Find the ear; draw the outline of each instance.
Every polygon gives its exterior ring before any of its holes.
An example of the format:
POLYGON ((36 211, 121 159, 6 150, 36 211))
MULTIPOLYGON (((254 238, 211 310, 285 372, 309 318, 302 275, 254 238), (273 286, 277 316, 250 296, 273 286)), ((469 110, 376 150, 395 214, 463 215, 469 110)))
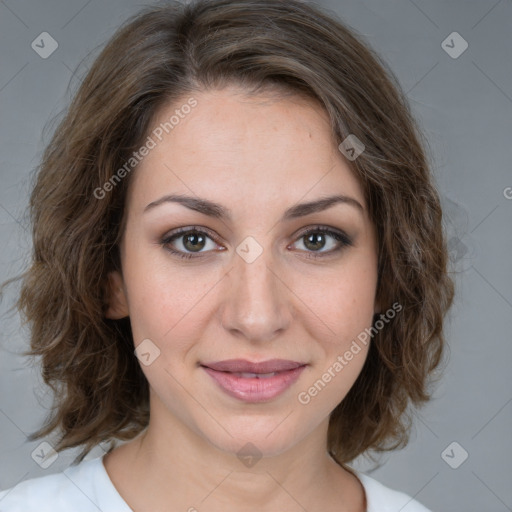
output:
POLYGON ((107 280, 108 278, 107 287, 107 309, 105 313, 106 318, 113 319, 120 319, 129 316, 128 304, 124 285, 124 281, 121 275, 118 271, 108 272, 107 280))

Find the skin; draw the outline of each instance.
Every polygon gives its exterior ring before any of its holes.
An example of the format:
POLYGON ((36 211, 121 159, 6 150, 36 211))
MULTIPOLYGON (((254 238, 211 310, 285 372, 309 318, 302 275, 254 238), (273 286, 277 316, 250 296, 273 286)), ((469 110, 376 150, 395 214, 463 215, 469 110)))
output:
MULTIPOLYGON (((370 325, 378 307, 375 301, 377 278, 377 247, 375 229, 368 216, 361 187, 332 137, 327 114, 314 102, 298 97, 263 93, 251 96, 234 86, 193 94, 199 104, 146 156, 132 176, 126 206, 127 222, 121 245, 122 273, 111 272, 109 319, 130 316, 135 346, 149 338, 161 353, 149 366, 141 365, 150 385, 150 424, 144 433, 105 456, 104 465, 119 493, 135 512, 152 511, 307 511, 365 512, 364 490, 358 479, 328 456, 326 444, 329 415, 347 393, 361 371, 369 347, 364 347, 306 406, 298 401, 298 393, 308 390, 349 347, 358 334, 370 325), (280 357, 308 364, 291 389, 266 403, 246 403, 225 394, 199 364, 233 358, 261 361, 280 357), (220 203, 232 211, 232 220, 218 220, 176 203, 165 203, 144 212, 146 205, 170 193, 196 196, 220 203), (362 210, 344 202, 317 213, 284 222, 279 221, 286 208, 333 194, 343 194, 360 202, 362 210), (205 227, 216 237, 189 244, 183 235, 169 244, 176 250, 203 255, 195 259, 181 259, 164 248, 160 240, 178 227, 205 227), (320 225, 345 232, 353 243, 334 251, 340 244, 328 234, 316 249, 302 232, 320 225), (250 235, 264 250, 251 264, 238 255, 235 249, 250 235), (263 456, 253 467, 246 467, 236 454, 249 441, 263 456), (320 252, 321 258, 307 258, 320 252)), ((168 119, 189 97, 162 109, 154 126, 168 119)))

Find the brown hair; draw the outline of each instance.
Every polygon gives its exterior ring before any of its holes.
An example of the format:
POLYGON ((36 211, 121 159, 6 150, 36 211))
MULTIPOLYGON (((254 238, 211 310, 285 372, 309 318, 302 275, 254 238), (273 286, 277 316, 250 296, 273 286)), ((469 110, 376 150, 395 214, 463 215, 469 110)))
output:
POLYGON ((128 21, 108 43, 90 69, 44 153, 29 203, 33 232, 33 260, 23 279, 17 306, 31 327, 31 356, 41 356, 43 379, 53 389, 56 402, 43 427, 31 436, 32 440, 60 430, 57 450, 82 445, 79 461, 99 442, 131 439, 145 428, 149 419, 148 385, 135 356, 129 319, 113 320, 105 319, 107 273, 120 268, 119 245, 129 174, 101 199, 95 194, 131 156, 145 138, 160 107, 194 92, 235 83, 254 92, 271 86, 316 99, 327 110, 338 143, 353 133, 366 147, 357 159, 349 162, 364 191, 370 217, 377 228, 379 251, 377 296, 383 311, 397 301, 404 309, 373 337, 364 367, 353 387, 331 415, 328 436, 328 450, 339 463, 346 463, 367 450, 389 450, 406 444, 410 427, 409 404, 419 405, 430 398, 427 387, 433 370, 440 364, 443 351, 442 321, 453 299, 453 283, 447 273, 447 251, 441 223, 442 213, 425 153, 425 141, 410 112, 407 100, 392 72, 354 31, 317 7, 298 0, 201 0, 185 5, 174 3, 146 8, 128 21))

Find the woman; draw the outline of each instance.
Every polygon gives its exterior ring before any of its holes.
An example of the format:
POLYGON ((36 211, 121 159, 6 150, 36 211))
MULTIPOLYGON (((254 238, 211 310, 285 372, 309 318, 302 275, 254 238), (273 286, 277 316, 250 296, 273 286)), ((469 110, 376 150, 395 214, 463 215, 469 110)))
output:
POLYGON ((417 128, 394 76, 350 29, 317 8, 299 1, 214 0, 152 7, 141 12, 118 31, 94 63, 44 155, 30 202, 34 232, 33 263, 25 274, 18 306, 31 325, 31 354, 41 356, 44 379, 55 391, 55 409, 32 440, 59 432, 55 450, 82 446, 78 463, 62 473, 26 481, 0 494, 0 510, 205 511, 258 510, 364 512, 428 510, 409 496, 390 489, 346 465, 360 454, 405 446, 408 433, 407 407, 428 401, 427 380, 442 358, 442 323, 453 297, 439 204, 417 128), (107 440, 113 441, 105 457, 82 460, 93 447, 107 440))

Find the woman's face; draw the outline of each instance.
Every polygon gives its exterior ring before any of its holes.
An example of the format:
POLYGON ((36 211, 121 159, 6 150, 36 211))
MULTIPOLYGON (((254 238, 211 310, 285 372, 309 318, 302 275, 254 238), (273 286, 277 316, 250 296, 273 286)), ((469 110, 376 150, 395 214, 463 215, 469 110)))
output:
POLYGON ((264 455, 278 454, 314 434, 325 437, 329 414, 342 401, 361 371, 369 347, 358 342, 359 352, 352 343, 373 322, 377 276, 377 254, 375 230, 368 216, 362 190, 332 138, 327 114, 316 105, 300 98, 277 99, 267 95, 249 96, 232 87, 193 95, 198 105, 182 109, 189 98, 162 110, 153 128, 158 128, 179 110, 179 121, 159 138, 151 135, 155 142, 131 178, 127 204, 127 223, 121 246, 122 274, 111 274, 116 291, 108 315, 111 319, 129 315, 141 365, 151 388, 151 422, 163 429, 180 428, 225 451, 237 452, 249 441, 264 455), (337 195, 344 199, 323 206, 317 201, 337 195), (168 199, 172 196, 183 197, 183 203, 168 199))

